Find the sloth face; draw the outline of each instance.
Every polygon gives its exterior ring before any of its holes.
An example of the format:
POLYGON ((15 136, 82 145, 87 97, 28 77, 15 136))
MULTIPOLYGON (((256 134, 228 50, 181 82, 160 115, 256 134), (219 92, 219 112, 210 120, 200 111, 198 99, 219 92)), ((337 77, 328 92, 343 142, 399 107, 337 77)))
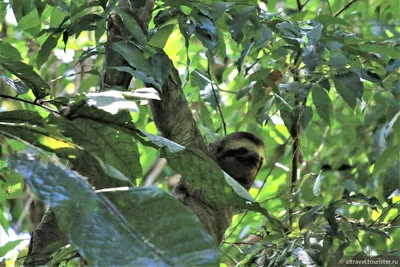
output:
POLYGON ((221 140, 210 145, 214 160, 218 163, 220 167, 243 186, 248 189, 254 181, 254 179, 262 165, 264 160, 264 145, 262 141, 250 133, 242 132, 238 132, 227 136, 221 140))

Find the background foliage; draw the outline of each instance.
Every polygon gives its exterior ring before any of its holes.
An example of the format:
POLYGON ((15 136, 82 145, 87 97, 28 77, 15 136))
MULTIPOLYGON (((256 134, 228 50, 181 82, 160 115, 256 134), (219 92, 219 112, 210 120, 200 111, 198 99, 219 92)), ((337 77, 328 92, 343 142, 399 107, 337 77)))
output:
POLYGON ((53 207, 72 245, 53 251, 53 261, 76 265, 74 248, 91 264, 107 263, 112 264, 126 263, 175 265, 179 263, 228 265, 252 263, 271 265, 332 264, 343 256, 400 256, 399 202, 400 172, 400 59, 399 32, 400 2, 379 0, 351 1, 338 0, 284 1, 156 1, 147 37, 134 18, 119 8, 116 1, 33 1, 0 1, 1 32, 0 49, 0 152, 0 257, 11 267, 24 243, 14 236, 33 231, 43 211, 35 211, 32 193, 53 207), (163 49, 179 72, 181 82, 194 116, 206 138, 211 141, 218 135, 243 130, 252 132, 265 141, 267 163, 261 170, 249 195, 235 195, 241 188, 227 186, 217 168, 204 157, 159 138, 146 100, 157 97, 156 91, 145 87, 145 83, 159 89, 168 70, 167 60, 151 56, 159 49, 163 49), (196 181, 196 174, 213 173, 209 183, 203 182, 196 184, 217 200, 254 210, 236 215, 221 247, 217 249, 194 217, 165 192, 171 189, 176 172, 196 181), (116 67, 135 76, 127 93, 116 87, 106 93, 95 93, 101 72, 106 44, 106 20, 112 11, 119 14, 132 35, 123 42, 112 44, 111 48, 125 58, 131 67, 116 67), (130 186, 156 184, 153 188, 136 187, 127 191, 95 193, 83 177, 101 177, 108 181, 123 181, 130 186), (255 200, 289 228, 287 235, 278 230, 258 209, 245 204, 245 200, 255 200), (160 170, 156 169, 160 149, 170 164, 160 170), (218 194, 227 187, 230 193, 218 194), (293 172, 292 163, 299 163, 293 172))

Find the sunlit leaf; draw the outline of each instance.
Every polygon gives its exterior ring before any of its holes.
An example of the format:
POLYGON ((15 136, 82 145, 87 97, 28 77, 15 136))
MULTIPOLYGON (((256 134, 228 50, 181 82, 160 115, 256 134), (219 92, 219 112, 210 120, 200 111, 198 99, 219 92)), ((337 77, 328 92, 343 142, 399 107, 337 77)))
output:
POLYGON ((1 56, 0 57, 0 65, 12 73, 24 82, 33 92, 35 96, 39 99, 43 98, 49 94, 50 90, 49 86, 33 69, 33 67, 24 63, 23 62, 1 56))
POLYGON ((161 48, 162 50, 175 27, 175 25, 168 24, 170 25, 166 25, 158 29, 157 30, 151 37, 151 38, 148 43, 149 45, 161 48))

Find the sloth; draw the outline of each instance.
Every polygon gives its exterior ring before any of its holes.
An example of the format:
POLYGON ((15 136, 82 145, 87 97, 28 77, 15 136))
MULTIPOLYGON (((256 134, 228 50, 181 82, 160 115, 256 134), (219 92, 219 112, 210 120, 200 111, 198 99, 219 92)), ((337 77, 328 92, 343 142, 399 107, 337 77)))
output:
MULTIPOLYGON (((237 132, 228 135, 221 139, 210 144, 208 148, 208 153, 211 158, 218 163, 221 169, 227 173, 244 187, 248 190, 251 186, 255 178, 263 163, 264 157, 264 145, 263 141, 252 134, 247 132, 237 132)), ((183 178, 173 190, 173 195, 194 212, 218 245, 222 242, 225 231, 229 227, 234 211, 232 207, 218 203, 212 202, 207 199, 201 191, 192 189, 183 178)))
POLYGON ((249 190, 254 180, 264 161, 264 145, 263 141, 251 133, 245 132, 237 132, 228 135, 218 141, 214 142, 209 145, 209 156, 217 162, 221 169, 228 173, 233 178, 237 181, 244 187, 249 190))

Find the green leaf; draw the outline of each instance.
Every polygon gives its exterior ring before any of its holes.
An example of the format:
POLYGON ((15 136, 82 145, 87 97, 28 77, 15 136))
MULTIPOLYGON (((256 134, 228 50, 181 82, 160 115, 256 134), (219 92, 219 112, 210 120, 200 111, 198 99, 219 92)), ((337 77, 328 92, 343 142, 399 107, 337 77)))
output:
POLYGON ((140 71, 144 72, 147 75, 154 78, 155 76, 154 72, 153 72, 151 64, 149 62, 144 56, 142 51, 132 43, 125 43, 121 42, 119 43, 114 43, 111 45, 111 49, 120 54, 129 64, 131 66, 135 68, 140 71))
POLYGON ((318 85, 314 85, 312 89, 312 96, 313 102, 315 105, 317 112, 322 119, 329 125, 331 125, 331 122, 333 114, 333 106, 328 94, 325 89, 322 88, 318 85))
POLYGON ((301 230, 308 226, 315 221, 317 217, 317 213, 324 205, 325 204, 320 204, 316 206, 315 206, 299 218, 299 226, 300 230, 301 230))
MULTIPOLYGON (((212 160, 202 152, 196 149, 187 148, 178 152, 172 152, 169 149, 163 148, 161 156, 166 158, 170 166, 185 177, 191 186, 204 192, 208 199, 222 203, 228 204, 234 207, 242 208, 246 207, 245 199, 238 196, 235 192, 239 192, 242 197, 243 190, 236 189, 239 184, 235 184, 236 190, 231 185, 227 183, 223 173, 215 161, 212 160)), ((248 198, 247 193, 245 198, 248 198)))
POLYGON ((334 84, 337 91, 341 96, 346 103, 353 109, 354 109, 357 103, 357 98, 361 99, 363 92, 363 84, 360 80, 359 76, 356 73, 352 72, 348 72, 348 73, 341 75, 337 75, 333 77, 334 84))
MULTIPOLYGON (((399 68, 400 68, 400 58, 396 59, 390 59, 387 66, 386 67, 387 74, 389 74, 395 71, 399 68)), ((0 43, 1 45, 1 41, 0 43)))
POLYGON ((254 39, 255 37, 254 48, 257 52, 258 51, 261 49, 262 49, 267 45, 268 41, 272 39, 273 35, 272 36, 272 31, 266 26, 265 25, 261 25, 255 32, 254 39))
POLYGON ((320 15, 314 18, 314 20, 315 20, 325 25, 325 26, 332 25, 339 25, 348 26, 349 24, 343 19, 339 18, 329 15, 320 15))
MULTIPOLYGON (((141 177, 142 171, 139 159, 140 157, 137 145, 134 141, 132 135, 120 130, 117 125, 109 125, 108 120, 114 119, 115 123, 122 119, 121 114, 129 115, 125 113, 120 113, 112 115, 94 107, 90 107, 82 106, 72 110, 72 114, 80 113, 85 117, 77 117, 72 120, 57 118, 53 116, 51 122, 59 127, 63 132, 64 136, 70 137, 75 143, 102 160, 105 164, 109 164, 121 172, 133 182, 135 182, 135 178, 141 177)), ((131 121, 129 116, 126 120, 131 121)))
POLYGON ((253 40, 252 42, 251 40, 245 47, 242 51, 240 56, 236 63, 237 67, 239 72, 241 72, 245 58, 247 57, 251 50, 254 44, 253 40))
POLYGON ((15 199, 21 196, 22 191, 23 193, 24 187, 24 180, 22 176, 18 173, 8 167, 5 167, 0 169, 0 190, 4 192, 5 194, 5 199, 15 199))
POLYGON ((71 36, 75 34, 77 39, 82 31, 92 31, 97 29, 98 27, 95 23, 99 21, 104 19, 103 17, 92 13, 93 14, 88 14, 78 18, 77 20, 72 22, 68 29, 68 35, 71 36))
POLYGON ((149 39, 148 45, 149 45, 163 49, 166 44, 167 41, 175 27, 175 25, 171 24, 167 25, 155 30, 157 31, 152 35, 150 41, 149 39))
POLYGON ((99 1, 92 1, 88 2, 83 2, 80 6, 75 8, 75 6, 73 5, 71 5, 71 17, 74 16, 80 12, 85 11, 83 10, 87 9, 91 7, 95 7, 100 6, 103 4, 99 1))
POLYGON ((76 145, 65 138, 58 132, 54 129, 49 127, 42 127, 35 125, 31 125, 27 123, 16 123, 0 122, 0 133, 6 137, 15 139, 20 142, 24 141, 33 146, 45 149, 47 151, 54 152, 59 156, 64 158, 68 158, 76 156, 77 151, 78 147, 76 145))
POLYGON ((182 12, 179 9, 179 8, 174 7, 159 11, 155 17, 154 18, 154 23, 156 27, 157 27, 173 19, 179 14, 182 12))
POLYGON ((140 69, 135 70, 131 67, 130 66, 126 67, 125 66, 121 66, 119 67, 112 67, 109 69, 115 69, 122 72, 126 72, 130 74, 137 79, 138 79, 144 82, 144 83, 148 83, 152 85, 156 88, 159 89, 161 88, 161 84, 152 77, 149 76, 145 73, 139 70, 140 69))
POLYGON ((319 65, 320 59, 317 53, 316 48, 314 45, 307 45, 304 50, 302 55, 304 64, 309 68, 312 70, 313 70, 319 65))
POLYGON ((43 63, 47 61, 51 52, 57 45, 59 39, 61 35, 61 33, 53 33, 55 34, 50 34, 46 40, 43 44, 38 54, 37 59, 37 67, 39 70, 43 63))
POLYGON ((138 43, 140 45, 145 46, 147 42, 147 38, 142 29, 138 24, 135 18, 121 9, 117 10, 117 14, 119 14, 125 26, 135 39, 138 43))
POLYGON ((2 40, 0 40, 0 56, 11 59, 20 61, 22 58, 20 52, 13 46, 9 43, 2 40))
POLYGON ((7 253, 15 249, 24 239, 20 239, 18 240, 10 241, 8 242, 4 245, 0 247, 0 257, 4 257, 7 253))
POLYGON ((304 106, 304 107, 300 114, 300 120, 299 120, 301 127, 302 125, 303 130, 306 129, 306 128, 312 119, 313 115, 313 113, 312 108, 308 106, 304 106))
POLYGON ((63 11, 68 14, 70 13, 70 9, 67 3, 63 0, 46 0, 46 2, 47 4, 55 7, 62 10, 63 11))
POLYGON ((232 37, 237 43, 241 42, 244 36, 243 31, 250 18, 253 13, 255 13, 255 7, 253 6, 249 6, 243 8, 234 16, 232 21, 230 24, 230 32, 232 36, 232 37))
POLYGON ((400 46, 395 42, 378 43, 370 42, 366 42, 368 43, 361 44, 358 49, 368 52, 380 54, 389 56, 393 58, 400 58, 400 46))
MULTIPOLYGON (((7 12, 8 3, 6 2, 0 2, 0 21, 4 21, 6 16, 7 12)), ((1 52, 1 48, 0 50, 1 52)))
POLYGON ((237 194, 243 198, 251 202, 255 202, 255 199, 251 196, 247 190, 234 179, 224 172, 225 181, 232 187, 236 194, 237 194))
POLYGON ((40 99, 50 94, 50 88, 48 84, 33 70, 33 67, 22 62, 1 56, 0 57, 0 65, 12 73, 24 82, 33 92, 36 98, 40 99))
POLYGON ((204 46, 208 48, 208 49, 212 55, 216 52, 216 48, 218 43, 217 40, 217 31, 215 26, 212 20, 205 16, 198 14, 197 15, 193 17, 194 21, 195 28, 195 32, 194 32, 197 38, 201 41, 204 46))
POLYGON ((218 20, 226 11, 231 10, 229 9, 235 5, 235 3, 229 2, 218 2, 213 5, 212 10, 213 11, 211 15, 214 20, 218 20))
POLYGON ((386 150, 381 153, 375 163, 373 172, 374 174, 378 174, 379 172, 388 170, 388 169, 395 161, 399 159, 400 144, 395 146, 393 146, 386 148, 386 150))
POLYGON ((341 68, 345 67, 348 62, 348 60, 346 56, 340 53, 339 54, 335 54, 330 57, 329 61, 329 65, 334 68, 341 68))
POLYGON ((294 139, 296 137, 295 134, 292 129, 295 122, 295 117, 293 111, 289 106, 285 105, 283 105, 279 110, 281 117, 288 131, 294 139))
POLYGON ((39 113, 35 111, 23 110, 13 110, 15 111, 10 111, 0 112, 0 122, 19 123, 29 123, 33 125, 43 126, 47 125, 43 118, 39 115, 39 113))
POLYGON ((29 90, 29 89, 26 84, 19 80, 14 80, 8 77, 3 74, 0 74, 0 78, 7 84, 13 88, 18 94, 24 94, 28 92, 29 90))
POLYGON ((317 25, 315 25, 313 26, 307 35, 309 40, 309 45, 313 45, 316 46, 321 37, 322 32, 323 28, 323 25, 316 22, 313 23, 317 25))
POLYGON ((43 154, 20 154, 11 156, 8 160, 11 167, 15 169, 24 176, 34 192, 53 209, 57 217, 60 228, 66 233, 71 243, 91 266, 140 266, 144 265, 167 266, 185 265, 189 266, 200 265, 216 265, 218 261, 218 251, 212 239, 205 231, 193 213, 189 211, 173 197, 157 188, 138 188, 122 191, 96 194, 83 177, 54 160, 49 159, 43 154))
POLYGON ((23 30, 27 30, 35 27, 39 25, 40 25, 41 21, 39 17, 39 15, 37 9, 33 9, 26 15, 21 18, 18 22, 18 28, 22 29, 23 30))

